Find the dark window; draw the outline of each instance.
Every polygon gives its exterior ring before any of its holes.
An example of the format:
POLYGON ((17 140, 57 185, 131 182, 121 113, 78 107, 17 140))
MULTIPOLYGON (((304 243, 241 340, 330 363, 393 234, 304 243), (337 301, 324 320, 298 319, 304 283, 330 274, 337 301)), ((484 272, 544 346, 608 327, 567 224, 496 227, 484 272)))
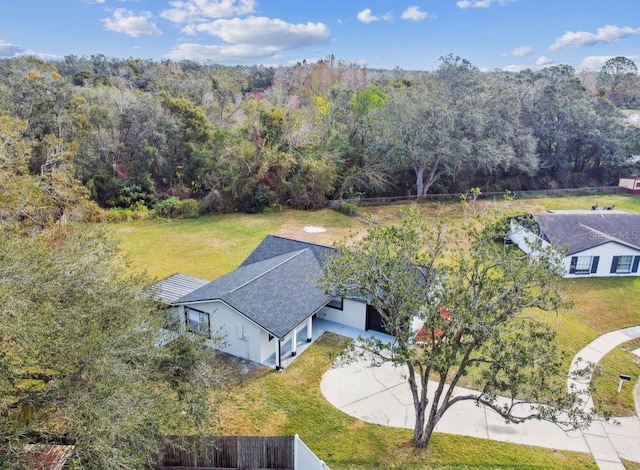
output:
POLYGON ((180 331, 181 323, 181 311, 176 308, 170 308, 167 313, 167 323, 165 328, 174 331, 180 331))
POLYGON ((334 298, 326 305, 334 309, 343 310, 343 299, 341 298, 334 298))
POLYGON ((210 317, 209 313, 197 310, 190 308, 186 308, 186 324, 187 330, 193 332, 197 333, 202 334, 210 338, 211 337, 210 322, 210 317))
POLYGON ((629 255, 627 256, 614 256, 613 258, 610 272, 613 273, 624 274, 631 273, 634 261, 634 257, 629 255))
POLYGON ((570 271, 571 274, 587 274, 596 273, 598 265, 599 260, 598 256, 575 256, 571 258, 570 271))

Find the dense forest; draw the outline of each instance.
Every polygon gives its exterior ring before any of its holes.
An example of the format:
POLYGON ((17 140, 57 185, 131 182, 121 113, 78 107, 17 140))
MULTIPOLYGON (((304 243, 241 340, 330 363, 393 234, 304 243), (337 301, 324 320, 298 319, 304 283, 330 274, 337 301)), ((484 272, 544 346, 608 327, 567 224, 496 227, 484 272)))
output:
MULTIPOLYGON (((3 145, 1 179, 17 185, 21 176, 28 185, 37 185, 59 210, 55 217, 63 217, 66 203, 88 197, 104 208, 152 208, 168 212, 178 209, 194 213, 243 211, 249 213, 277 207, 316 208, 335 198, 418 195, 460 192, 476 186, 485 191, 540 189, 616 184, 619 174, 636 172, 633 155, 640 154, 640 129, 629 124, 622 110, 637 108, 640 89, 636 64, 623 57, 611 59, 601 70, 592 88, 571 66, 561 65, 516 73, 481 71, 466 60, 452 55, 441 58, 438 68, 432 71, 373 70, 331 57, 315 62, 275 68, 113 58, 98 55, 87 57, 69 56, 53 63, 30 57, 0 60, 0 135, 3 145)), ((37 218, 37 201, 27 204, 17 198, 6 217, 37 218)))

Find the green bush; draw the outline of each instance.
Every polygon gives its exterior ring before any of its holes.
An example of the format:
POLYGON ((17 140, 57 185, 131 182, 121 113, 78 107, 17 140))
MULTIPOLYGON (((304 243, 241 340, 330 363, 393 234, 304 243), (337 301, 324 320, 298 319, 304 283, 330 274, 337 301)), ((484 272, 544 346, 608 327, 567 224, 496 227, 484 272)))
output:
POLYGON ((116 207, 103 211, 102 220, 106 222, 123 222, 135 220, 142 220, 148 218, 149 212, 145 206, 144 210, 137 208, 118 208, 116 207))
POLYGON ((175 196, 173 196, 156 203, 154 209, 155 215, 160 217, 175 218, 197 218, 200 214, 200 203, 194 199, 186 199, 182 200, 175 196))

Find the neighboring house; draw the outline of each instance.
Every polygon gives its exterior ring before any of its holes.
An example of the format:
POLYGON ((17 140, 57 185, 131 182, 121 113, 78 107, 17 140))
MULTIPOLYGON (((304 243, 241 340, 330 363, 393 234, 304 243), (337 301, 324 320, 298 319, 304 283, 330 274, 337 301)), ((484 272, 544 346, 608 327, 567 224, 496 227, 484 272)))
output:
POLYGON ((268 236, 261 243, 237 269, 213 281, 209 282, 181 275, 175 275, 159 282, 158 292, 175 292, 173 285, 177 280, 188 291, 176 298, 158 296, 173 309, 174 336, 186 330, 207 336, 210 346, 239 357, 258 363, 275 365, 276 369, 282 369, 285 355, 296 356, 300 342, 312 342, 314 333, 313 323, 316 318, 363 330, 369 329, 383 331, 379 313, 360 299, 333 298, 317 286, 317 281, 323 274, 324 261, 335 252, 331 247, 275 236, 268 236), (215 342, 216 337, 225 337, 222 345, 215 342))
POLYGON ((619 189, 624 192, 632 194, 640 194, 640 176, 635 176, 631 177, 621 177, 619 180, 619 189))
POLYGON ((563 264, 566 272, 565 277, 603 276, 638 276, 640 260, 640 214, 629 214, 611 210, 593 210, 591 211, 560 211, 551 213, 534 215, 531 219, 512 219, 510 232, 506 239, 517 245, 528 254, 534 254, 539 247, 551 246, 563 254, 563 264))

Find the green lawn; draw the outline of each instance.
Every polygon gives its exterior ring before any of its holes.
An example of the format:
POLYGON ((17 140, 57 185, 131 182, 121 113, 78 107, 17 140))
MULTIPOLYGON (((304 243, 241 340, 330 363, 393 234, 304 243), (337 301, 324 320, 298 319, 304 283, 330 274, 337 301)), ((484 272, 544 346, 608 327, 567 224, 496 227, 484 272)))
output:
POLYGON ((427 469, 431 468, 454 469, 516 469, 578 469, 597 468, 589 454, 559 451, 536 447, 517 445, 481 439, 436 433, 427 451, 415 449, 411 444, 411 430, 386 427, 362 422, 339 411, 324 399, 319 388, 321 377, 347 343, 347 339, 326 333, 288 368, 279 372, 270 370, 244 381, 226 392, 220 408, 221 433, 226 434, 286 435, 298 434, 309 447, 334 470, 405 469, 427 469))
POLYGON ((352 230, 359 231, 366 227, 363 223, 327 209, 316 211, 287 211, 255 215, 235 214, 208 216, 196 219, 176 220, 151 219, 112 224, 113 229, 121 243, 121 249, 132 269, 136 271, 146 271, 151 278, 159 279, 177 272, 207 279, 214 279, 235 269, 250 253, 266 235, 275 234, 329 245, 335 240, 346 237, 352 230), (317 233, 308 233, 303 230, 307 226, 323 227, 327 232, 317 233))
MULTIPOLYGON (((319 392, 320 377, 343 346, 338 339, 332 338, 311 347, 290 367, 280 373, 270 372, 233 389, 222 407, 222 431, 237 434, 299 434, 308 445, 334 469, 503 468, 595 468, 590 456, 553 451, 456 436, 437 434, 428 452, 414 450, 410 443, 410 431, 366 424, 337 411, 323 399, 319 392)), ((275 234, 329 245, 349 235, 361 235, 366 230, 367 224, 329 210, 307 212, 293 211, 254 215, 236 214, 205 217, 192 220, 148 220, 114 224, 113 228, 121 243, 121 247, 133 270, 143 270, 156 279, 176 272, 213 279, 236 268, 267 234, 275 234), (326 228, 326 232, 314 234, 303 231, 309 225, 326 228)), ((616 329, 640 324, 640 309, 636 306, 640 293, 640 278, 562 280, 574 304, 572 308, 557 315, 548 313, 538 314, 552 327, 558 329, 560 344, 566 352, 567 366, 577 351, 601 334, 616 329)), ((504 201, 478 201, 479 206, 496 205, 513 212, 540 212, 549 209, 588 209, 593 204, 614 205, 619 209, 640 212, 640 197, 609 195, 504 201)), ((617 356, 605 357, 596 382, 596 400, 614 414, 632 409, 633 402, 627 394, 617 395, 617 356)), ((452 224, 461 223, 461 205, 428 203, 418 205, 425 217, 433 218, 443 211, 450 216, 452 224)), ((403 205, 362 208, 366 212, 381 221, 397 220, 403 205)))
POLYGON ((629 375, 636 380, 640 375, 640 358, 631 352, 640 348, 640 338, 623 344, 613 350, 602 359, 594 373, 593 383, 595 387, 594 402, 597 403, 614 416, 631 416, 635 414, 636 410, 633 398, 633 391, 634 381, 623 383, 620 393, 618 393, 619 379, 620 374, 629 375))

